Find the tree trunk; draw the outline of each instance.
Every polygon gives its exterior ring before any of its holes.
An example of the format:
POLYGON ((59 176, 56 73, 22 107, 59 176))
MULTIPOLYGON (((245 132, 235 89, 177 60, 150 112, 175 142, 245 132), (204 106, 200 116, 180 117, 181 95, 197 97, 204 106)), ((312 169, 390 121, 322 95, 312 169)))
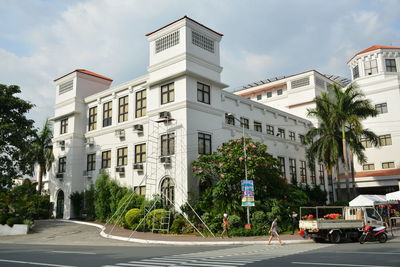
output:
POLYGON ((343 121, 342 123, 342 138, 343 154, 344 164, 345 176, 344 178, 346 182, 347 201, 351 200, 350 199, 350 190, 349 183, 348 166, 347 149, 347 145, 345 135, 345 125, 343 121))
POLYGON ((39 179, 38 184, 38 190, 37 192, 40 196, 41 194, 43 185, 41 184, 43 184, 42 179, 43 181, 43 167, 41 166, 39 166, 39 176, 38 181, 39 179))
MULTIPOLYGON (((337 182, 337 201, 341 201, 342 200, 340 194, 341 196, 341 188, 339 174, 339 166, 337 163, 336 167, 337 177, 336 184, 337 182)), ((338 161, 339 163, 339 160, 338 161)))
MULTIPOLYGON (((333 168, 329 168, 327 169, 328 179, 328 184, 329 186, 329 181, 332 181, 331 185, 332 189, 332 193, 334 194, 334 189, 333 182, 332 178, 333 168)), ((328 191, 329 198, 331 205, 334 201, 334 199, 331 199, 328 191)))
POLYGON ((353 196, 352 196, 353 198, 357 196, 357 191, 355 181, 354 164, 354 157, 353 152, 350 148, 350 164, 351 170, 352 186, 352 192, 353 196))

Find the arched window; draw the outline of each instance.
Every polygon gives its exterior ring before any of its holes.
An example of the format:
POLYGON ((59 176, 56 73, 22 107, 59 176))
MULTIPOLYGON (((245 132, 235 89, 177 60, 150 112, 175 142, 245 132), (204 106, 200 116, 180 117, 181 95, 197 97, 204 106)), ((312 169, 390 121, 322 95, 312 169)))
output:
POLYGON ((161 184, 161 196, 163 203, 164 206, 173 206, 174 200, 174 183, 172 179, 168 177, 166 178, 164 178, 161 184))
POLYGON ((56 218, 63 218, 64 212, 64 193, 61 189, 58 193, 57 198, 56 214, 56 218))

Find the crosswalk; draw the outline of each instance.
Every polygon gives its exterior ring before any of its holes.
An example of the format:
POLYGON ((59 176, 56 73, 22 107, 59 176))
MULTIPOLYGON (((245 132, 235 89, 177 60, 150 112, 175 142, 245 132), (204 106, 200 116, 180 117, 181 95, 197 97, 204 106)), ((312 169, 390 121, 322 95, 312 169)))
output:
POLYGON ((225 249, 218 249, 209 251, 174 255, 150 258, 133 261, 116 263, 112 265, 104 265, 101 267, 120 267, 124 266, 141 267, 171 267, 175 266, 184 267, 184 266, 191 267, 239 267, 260 261, 301 253, 329 246, 332 246, 329 244, 316 244, 291 245, 281 246, 271 245, 273 246, 258 245, 244 246, 225 249))

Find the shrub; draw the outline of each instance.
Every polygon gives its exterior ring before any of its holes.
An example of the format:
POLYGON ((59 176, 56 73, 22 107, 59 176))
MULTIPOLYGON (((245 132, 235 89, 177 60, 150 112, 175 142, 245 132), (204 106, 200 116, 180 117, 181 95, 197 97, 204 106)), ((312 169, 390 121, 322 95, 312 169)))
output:
POLYGON ((144 196, 139 195, 129 192, 131 193, 127 193, 124 197, 122 197, 118 204, 117 213, 115 217, 116 220, 118 220, 117 223, 123 226, 128 226, 129 228, 129 224, 126 221, 125 214, 125 216, 121 216, 126 213, 132 209, 139 209, 141 206, 144 200, 144 196), (120 218, 120 220, 117 219, 120 218))
POLYGON ((132 208, 134 209, 130 209, 124 216, 126 224, 129 228, 133 230, 136 229, 137 226, 143 216, 143 211, 137 208, 132 208))
POLYGON ((173 222, 170 231, 171 229, 171 232, 179 234, 183 232, 183 230, 186 225, 186 219, 181 216, 179 216, 175 218, 173 222))
POLYGON ((8 217, 6 214, 0 214, 0 224, 2 225, 6 224, 8 217))
POLYGON ((237 215, 232 215, 228 216, 228 221, 231 226, 231 227, 235 227, 239 226, 241 222, 241 218, 237 215))
POLYGON ((13 227, 14 224, 23 224, 24 219, 20 217, 11 217, 7 219, 7 225, 11 227, 13 227))
POLYGON ((152 229, 153 227, 153 223, 156 228, 160 227, 160 226, 163 221, 164 216, 167 214, 165 209, 156 209, 154 210, 153 210, 147 215, 146 220, 146 225, 148 229, 152 229))

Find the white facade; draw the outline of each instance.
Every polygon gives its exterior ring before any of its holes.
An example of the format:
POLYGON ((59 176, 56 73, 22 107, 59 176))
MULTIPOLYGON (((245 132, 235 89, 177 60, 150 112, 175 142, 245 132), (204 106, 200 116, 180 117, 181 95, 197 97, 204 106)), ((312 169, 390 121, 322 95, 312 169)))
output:
POLYGON ((305 148, 300 141, 300 136, 305 134, 312 125, 311 121, 225 91, 226 85, 221 82, 220 77, 221 70, 219 52, 219 45, 222 35, 187 17, 184 17, 148 35, 150 50, 150 63, 148 74, 117 86, 111 87, 111 79, 85 70, 77 70, 55 80, 57 94, 54 120, 54 152, 56 163, 51 173, 50 186, 51 197, 56 205, 57 215, 66 218, 73 216, 69 196, 73 192, 83 190, 97 178, 102 169, 108 172, 112 178, 122 185, 133 187, 150 198, 157 193, 174 201, 177 208, 190 198, 198 194, 198 180, 192 175, 191 162, 196 159, 199 153, 208 153, 215 150, 219 145, 228 140, 241 137, 242 129, 237 121, 234 126, 226 120, 226 113, 233 113, 237 119, 242 117, 248 120, 249 129, 245 129, 245 135, 267 144, 269 153, 276 157, 284 157, 286 177, 292 172, 297 177, 302 176, 303 181, 328 184, 322 167, 321 178, 316 179, 307 168, 301 169, 301 161, 306 161, 305 148), (279 127, 287 136, 277 136, 279 127), (289 159, 297 164, 290 168, 289 159), (164 116, 163 112, 170 112, 167 120, 164 116), (268 124, 270 132, 265 131, 268 124), (145 92, 146 101, 142 100, 145 92), (144 146, 146 155, 142 154, 144 146))
POLYGON ((353 80, 373 103, 380 113, 377 117, 368 119, 364 121, 364 127, 369 129, 376 133, 381 139, 381 147, 371 147, 368 141, 363 142, 367 147, 365 152, 369 161, 362 166, 355 161, 355 175, 358 188, 360 193, 383 194, 397 190, 400 182, 400 160, 399 156, 400 146, 400 122, 399 118, 400 110, 400 47, 377 46, 373 46, 358 53, 348 62, 351 72, 353 80))

